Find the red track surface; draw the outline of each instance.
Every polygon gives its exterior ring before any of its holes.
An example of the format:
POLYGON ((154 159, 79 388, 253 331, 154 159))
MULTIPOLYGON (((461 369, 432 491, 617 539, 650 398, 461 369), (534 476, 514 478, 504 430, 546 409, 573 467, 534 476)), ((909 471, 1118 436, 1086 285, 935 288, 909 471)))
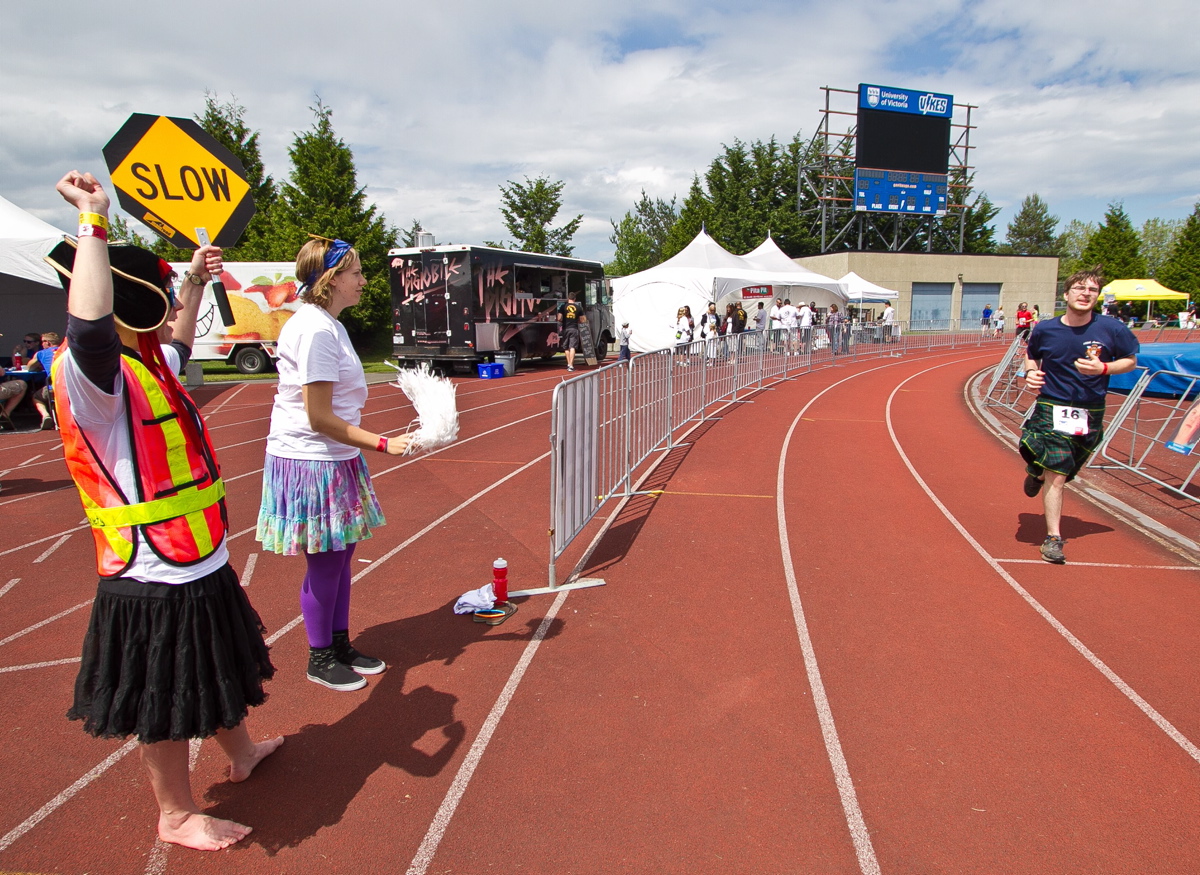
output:
MULTIPOLYGON (((963 351, 852 364, 806 374, 724 409, 653 471, 644 487, 666 492, 629 501, 584 567, 608 586, 528 599, 505 625, 491 628, 451 614, 456 596, 487 581, 493 557, 508 558, 513 589, 545 585, 547 557, 547 412, 556 370, 460 385, 463 441, 437 455, 398 466, 381 457, 368 458, 389 523, 361 545, 352 621, 363 649, 386 658, 390 669, 361 693, 335 694, 305 681, 306 641, 295 621, 301 561, 259 553, 253 536, 271 386, 200 389, 229 486, 233 562, 275 640, 271 699, 249 717, 254 738, 283 733, 288 742, 243 785, 227 784, 216 745, 200 745, 193 782, 211 812, 255 826, 246 842, 214 855, 155 845, 153 801, 136 755, 121 756, 99 775, 86 776, 123 744, 92 739, 64 719, 76 667, 78 653, 94 583, 91 546, 52 433, 0 438, 5 535, 0 601, 0 775, 8 792, 0 816, 0 869, 33 872, 430 872, 1179 873, 1200 871, 1200 643, 1200 570, 1072 494, 1065 507, 1068 566, 1040 563, 1040 502, 1022 496, 1020 460, 979 425, 963 401, 963 383, 998 353, 963 351)), ((373 386, 366 425, 395 431, 412 416, 398 389, 373 386)))

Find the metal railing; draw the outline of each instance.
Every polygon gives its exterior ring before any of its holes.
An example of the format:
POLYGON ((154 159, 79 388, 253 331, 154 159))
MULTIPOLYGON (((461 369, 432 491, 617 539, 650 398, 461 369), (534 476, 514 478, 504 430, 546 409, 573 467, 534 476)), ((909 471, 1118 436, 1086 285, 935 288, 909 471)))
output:
POLYGON ((555 562, 609 499, 634 495, 634 473, 653 453, 669 451, 706 416, 712 405, 737 399, 749 391, 840 361, 901 355, 912 351, 1003 344, 975 327, 967 331, 912 330, 905 324, 847 323, 832 331, 825 326, 734 334, 641 354, 562 381, 553 392, 551 418, 550 549, 549 586, 557 587, 555 562))

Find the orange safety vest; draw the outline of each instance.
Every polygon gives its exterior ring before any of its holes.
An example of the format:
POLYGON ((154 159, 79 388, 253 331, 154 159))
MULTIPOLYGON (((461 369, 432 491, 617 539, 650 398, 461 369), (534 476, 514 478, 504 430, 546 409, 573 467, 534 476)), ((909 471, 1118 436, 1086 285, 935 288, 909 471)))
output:
MULTIPOLYGON (((79 492, 95 541, 99 575, 105 579, 121 576, 143 543, 167 564, 185 567, 210 557, 224 540, 228 522, 224 499, 225 489, 208 433, 194 404, 172 373, 173 388, 137 358, 122 354, 121 365, 125 388, 125 416, 130 437, 137 495, 127 497, 111 473, 104 466, 71 413, 69 396, 64 383, 55 376, 55 403, 67 466, 79 492), (191 429, 181 417, 190 417, 191 429)), ((65 343, 53 362, 52 373, 58 369, 65 343)))

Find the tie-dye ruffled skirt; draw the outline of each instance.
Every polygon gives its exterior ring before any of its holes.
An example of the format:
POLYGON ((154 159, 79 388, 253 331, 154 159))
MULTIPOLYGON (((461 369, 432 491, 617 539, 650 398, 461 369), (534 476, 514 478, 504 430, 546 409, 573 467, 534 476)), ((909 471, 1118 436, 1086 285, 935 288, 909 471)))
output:
POLYGON ((341 461, 284 459, 267 454, 263 477, 262 494, 256 537, 266 550, 285 555, 345 550, 346 545, 370 538, 372 528, 383 524, 385 519, 375 495, 365 461, 361 453, 352 459, 341 461))

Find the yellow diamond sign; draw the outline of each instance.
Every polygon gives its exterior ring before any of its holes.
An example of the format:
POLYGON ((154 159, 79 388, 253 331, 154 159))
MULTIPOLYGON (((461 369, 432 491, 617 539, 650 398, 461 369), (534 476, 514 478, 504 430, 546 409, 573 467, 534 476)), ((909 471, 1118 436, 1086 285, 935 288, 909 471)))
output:
POLYGON ((242 164, 232 153, 192 120, 134 113, 102 150, 122 207, 173 245, 184 249, 200 246, 197 229, 206 229, 213 244, 225 248, 235 244, 256 210, 242 164))

